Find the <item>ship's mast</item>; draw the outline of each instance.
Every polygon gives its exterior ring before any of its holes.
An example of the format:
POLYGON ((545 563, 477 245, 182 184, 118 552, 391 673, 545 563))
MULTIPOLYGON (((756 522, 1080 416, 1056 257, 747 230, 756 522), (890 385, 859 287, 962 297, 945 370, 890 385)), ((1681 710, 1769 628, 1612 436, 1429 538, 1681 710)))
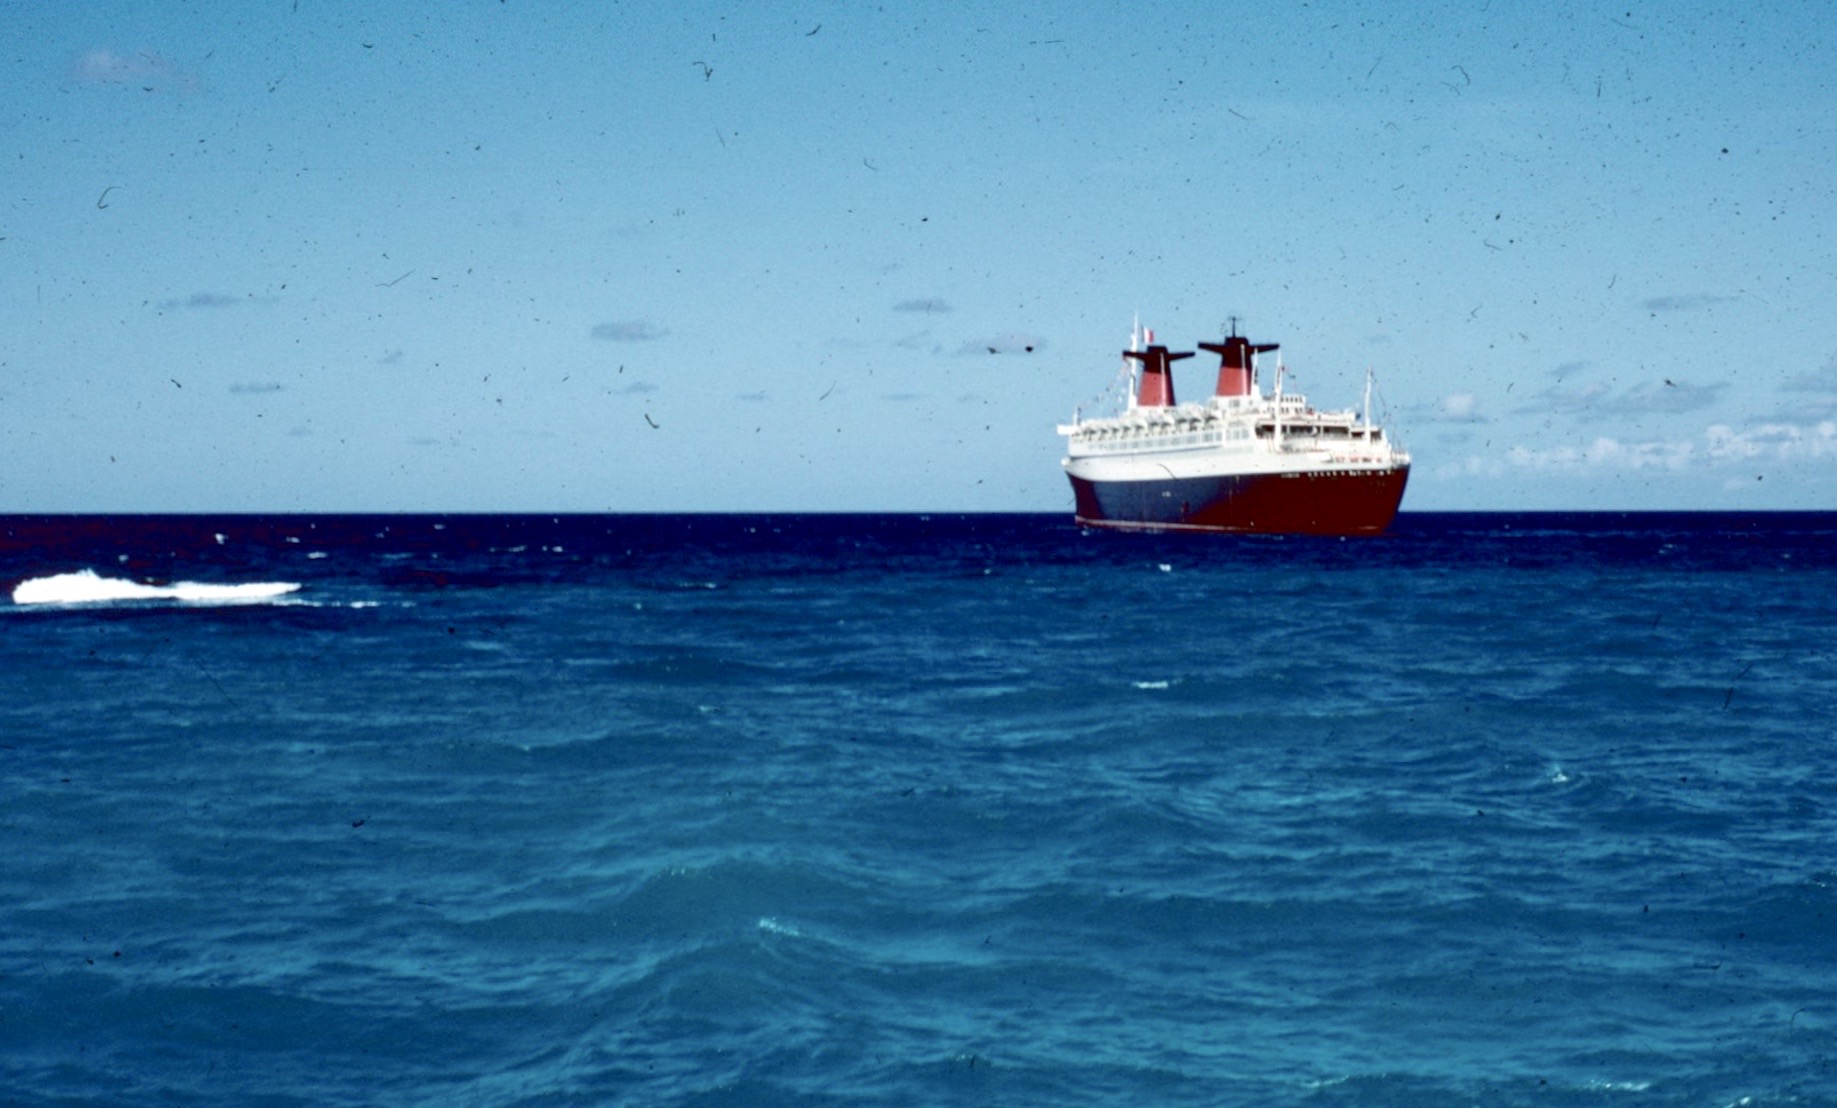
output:
POLYGON ((1284 367, 1280 354, 1278 354, 1274 395, 1275 410, 1273 428, 1273 448, 1279 452, 1281 448, 1282 437, 1282 424, 1281 407, 1284 367))
MULTIPOLYGON (((1129 358, 1127 352, 1123 356, 1123 365, 1128 377, 1128 392, 1126 411, 1134 411, 1138 405, 1137 397, 1139 385, 1137 377, 1137 362, 1129 358)), ((1141 328, 1138 311, 1133 319, 1129 352, 1139 352, 1141 348, 1141 328)))
POLYGON ((1371 404, 1372 382, 1373 377, 1371 368, 1368 364, 1364 398, 1364 429, 1366 433, 1366 437, 1369 441, 1371 426, 1371 404))

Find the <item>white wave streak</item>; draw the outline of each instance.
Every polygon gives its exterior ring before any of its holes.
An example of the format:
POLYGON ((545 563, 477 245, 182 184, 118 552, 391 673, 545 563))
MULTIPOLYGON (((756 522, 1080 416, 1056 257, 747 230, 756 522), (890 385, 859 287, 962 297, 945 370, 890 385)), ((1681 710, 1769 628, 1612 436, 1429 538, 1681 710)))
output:
POLYGON ((166 600, 203 604, 234 604, 259 602, 297 591, 300 584, 285 582, 263 582, 240 584, 221 584, 178 582, 168 585, 149 585, 121 579, 100 577, 92 569, 78 572, 28 579, 13 589, 12 598, 17 605, 46 604, 95 604, 125 601, 166 600))

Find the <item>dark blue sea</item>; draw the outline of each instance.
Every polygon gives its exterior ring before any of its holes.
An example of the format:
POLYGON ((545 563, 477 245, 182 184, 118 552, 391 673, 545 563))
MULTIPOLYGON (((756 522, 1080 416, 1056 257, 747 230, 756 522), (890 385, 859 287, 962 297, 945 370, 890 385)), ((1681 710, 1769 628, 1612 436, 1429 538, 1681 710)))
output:
POLYGON ((1061 515, 0 517, 0 1102, 157 1104, 1786 1106, 1837 1103, 1837 515, 1402 515, 1388 536, 1364 540, 1082 533, 1061 515))

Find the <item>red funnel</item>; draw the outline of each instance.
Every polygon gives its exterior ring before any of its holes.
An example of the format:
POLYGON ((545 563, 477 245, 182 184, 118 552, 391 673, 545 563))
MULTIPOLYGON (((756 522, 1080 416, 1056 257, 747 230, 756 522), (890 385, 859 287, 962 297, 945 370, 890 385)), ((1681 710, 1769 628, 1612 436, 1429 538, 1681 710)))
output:
POLYGON ((1199 343, 1200 349, 1219 354, 1221 358, 1215 395, 1222 397, 1247 396, 1252 392, 1252 376, 1253 354, 1278 350, 1278 344, 1251 345, 1244 337, 1232 335, 1221 344, 1199 343))
POLYGON ((1171 369, 1171 362, 1192 356, 1192 352, 1170 352, 1166 346, 1153 345, 1142 351, 1125 351, 1123 356, 1141 361, 1143 366, 1137 401, 1139 407, 1172 407, 1175 403, 1171 369))

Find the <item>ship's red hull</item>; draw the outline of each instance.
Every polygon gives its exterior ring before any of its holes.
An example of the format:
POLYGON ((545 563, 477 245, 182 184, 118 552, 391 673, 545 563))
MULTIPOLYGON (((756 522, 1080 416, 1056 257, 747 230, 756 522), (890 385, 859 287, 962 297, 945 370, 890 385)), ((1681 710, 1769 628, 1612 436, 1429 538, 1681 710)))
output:
POLYGON ((1408 465, 1384 471, 1330 471, 1134 481, 1092 481, 1072 475, 1077 521, 1084 526, 1144 530, 1196 530, 1253 533, 1292 533, 1334 535, 1378 534, 1390 525, 1398 509, 1408 477, 1408 465))

